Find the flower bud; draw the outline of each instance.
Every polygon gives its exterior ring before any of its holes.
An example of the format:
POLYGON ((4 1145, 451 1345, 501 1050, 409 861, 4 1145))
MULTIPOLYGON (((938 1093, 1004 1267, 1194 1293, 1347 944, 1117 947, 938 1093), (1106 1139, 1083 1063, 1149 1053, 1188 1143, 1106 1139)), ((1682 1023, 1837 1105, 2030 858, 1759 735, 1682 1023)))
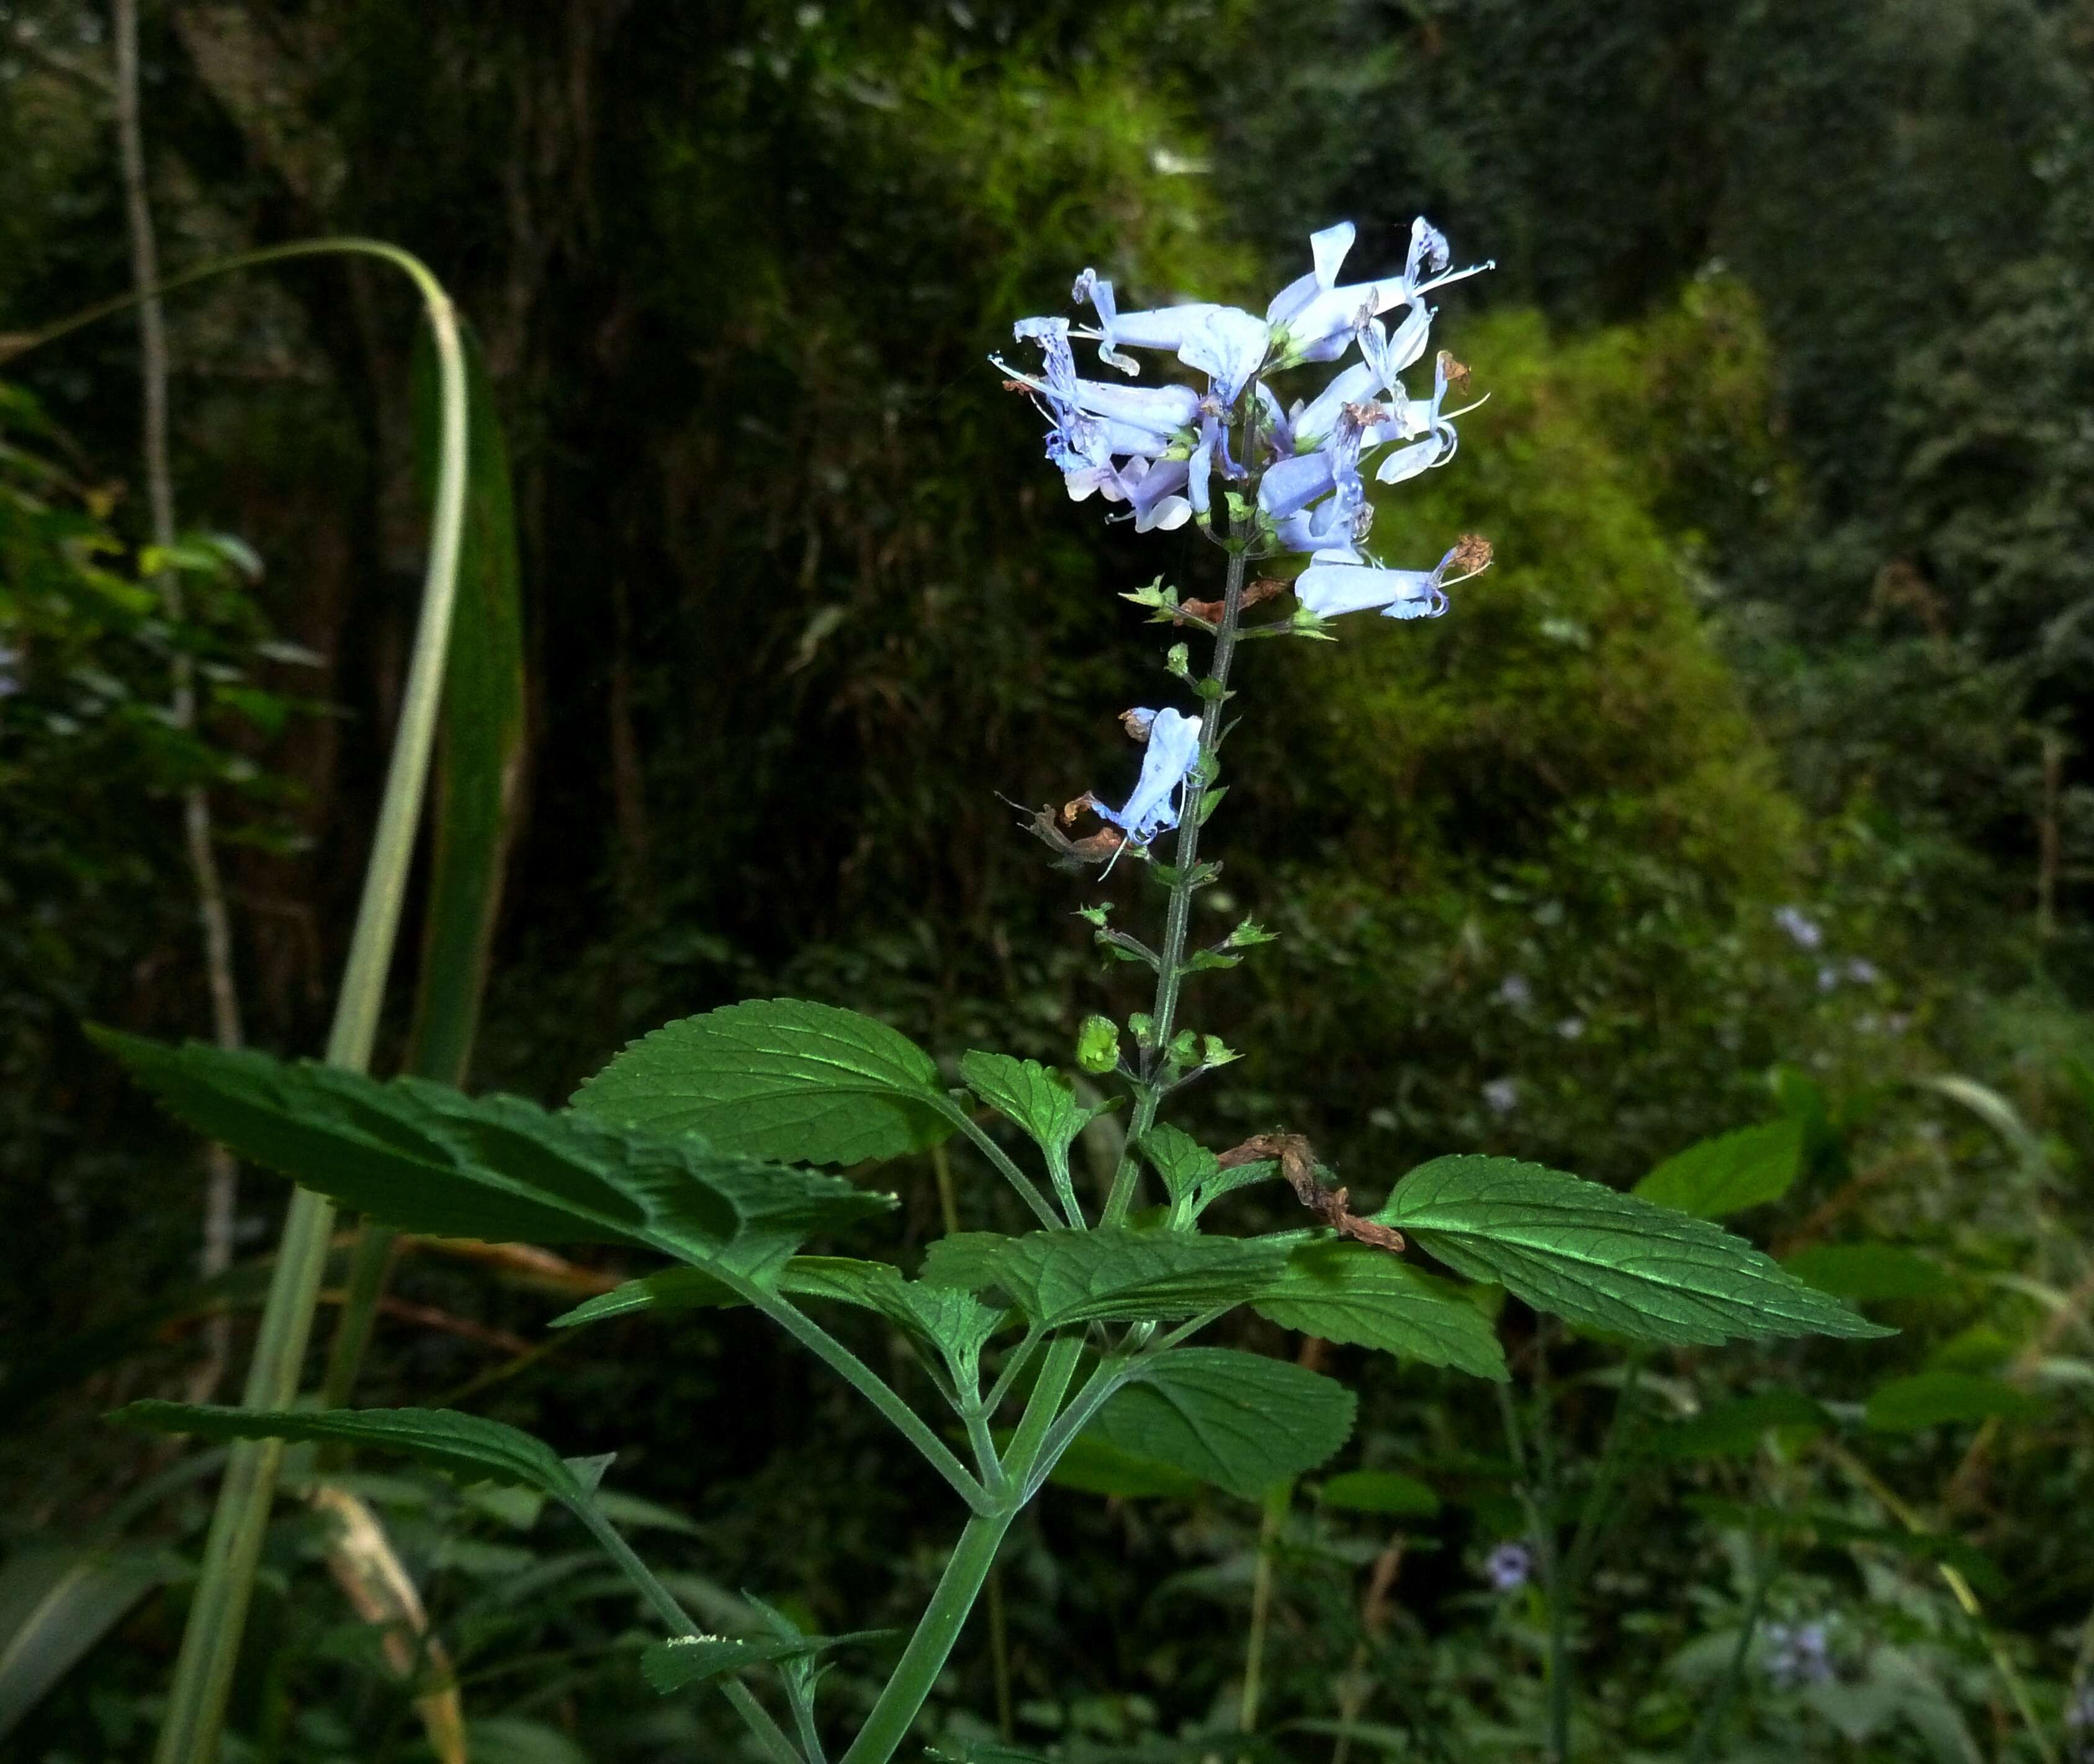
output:
POLYGON ((1080 1032, 1075 1050, 1075 1062, 1082 1070, 1097 1075, 1110 1073, 1116 1067, 1119 1057, 1119 1038, 1118 1028, 1110 1019, 1094 1015, 1085 1020, 1080 1032))

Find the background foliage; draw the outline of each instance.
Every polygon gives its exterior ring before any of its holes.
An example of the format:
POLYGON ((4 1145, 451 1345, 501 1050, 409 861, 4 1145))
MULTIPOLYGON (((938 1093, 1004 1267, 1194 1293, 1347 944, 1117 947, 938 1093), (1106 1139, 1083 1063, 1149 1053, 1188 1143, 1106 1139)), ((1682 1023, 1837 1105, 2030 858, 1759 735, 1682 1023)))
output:
MULTIPOLYGON (((1193 1020, 1247 1051, 1199 1106, 1219 1135, 1286 1123, 1377 1198, 1404 1169, 1451 1148, 1543 1158, 1626 1186, 1690 1142, 1762 1120, 1793 1119, 1796 1184, 1744 1227, 1779 1250, 1891 1242, 1923 1253, 1940 1278, 1870 1308, 1905 1331, 1889 1348, 1676 1355, 1649 1372, 1654 1424, 1730 1393, 1805 1388, 1841 1417, 1882 1488, 1785 1434, 1736 1458, 1636 1459, 1579 1645, 1597 1755, 1683 1756, 1699 1695, 1751 1594, 1750 1534, 1682 1502, 1769 1489, 1787 1505, 1892 1533, 1886 1491, 2005 1569, 1990 1627, 2058 1729, 2093 1588, 2086 1159, 2094 14, 2076 0, 1183 0, 1145 8, 176 1, 147 11, 146 115, 165 256, 172 263, 328 230, 396 239, 429 259, 485 340, 515 469, 527 605, 528 745, 517 845, 473 1084, 555 1101, 606 1054, 665 1018, 789 992, 871 1011, 926 1044, 1066 1059, 1074 1025, 1131 971, 1098 972, 1084 895, 1039 862, 1000 796, 1056 802, 1129 769, 1112 717, 1157 688, 1116 592, 1155 573, 1197 592, 1210 561, 1069 509, 1037 459, 1036 423, 982 359, 1086 262, 1144 298, 1245 295, 1298 266, 1302 235, 1350 215, 1378 260, 1421 209, 1498 269, 1443 302, 1449 341, 1492 401, 1465 423, 1462 455, 1378 536, 1410 561, 1475 529, 1499 564, 1431 628, 1375 629, 1315 654, 1258 645, 1247 657, 1222 913, 1252 911, 1284 934, 1231 984, 1196 982, 1193 1020), (1859 1405, 1885 1376, 2014 1371, 2037 1415, 1861 1433, 1859 1405)), ((178 628, 142 555, 133 341, 113 324, 20 358, 0 407, 0 1510, 10 1542, 99 1521, 173 1581, 65 1679, 9 1742, 26 1757, 133 1755, 180 1627, 180 1553, 193 1538, 193 1483, 126 1501, 155 1449, 92 1423, 193 1358, 201 1302, 189 1290, 198 1171, 80 1036, 83 1019, 164 1035, 199 1029, 198 944, 173 798, 210 781, 235 900, 239 976, 256 1041, 289 1053, 317 1044, 347 926, 412 616, 420 542, 402 294, 354 267, 286 268, 181 298, 174 343, 180 502, 194 588, 178 628), (206 663, 212 712, 194 740, 156 712, 177 646, 206 663)), ((473 1263, 409 1246, 371 1362, 371 1398, 461 1401, 600 1450, 619 1449, 621 1479, 700 1516, 663 1533, 723 1610, 743 1586, 837 1630, 901 1619, 919 1602, 941 1539, 915 1475, 797 1358, 732 1315, 550 1339, 541 1326, 600 1270, 473 1263)), ((1311 1724, 1345 1707, 1349 1673, 1392 1756, 1536 1756, 1541 1614, 1477 1577, 1485 1549, 1521 1527, 1488 1401, 1433 1374, 1359 1370, 1362 1464, 1402 1469, 1446 1504, 1398 1527, 1303 1498, 1276 1548, 1279 1648, 1267 1706, 1311 1724), (1404 1532, 1392 1601, 1362 1604, 1362 1573, 1404 1532)), ((1006 1602, 1019 1733, 1131 1747, 1228 1717, 1258 1551, 1254 1510, 1211 1497, 1102 1503, 1058 1492, 1006 1559, 1006 1602)), ((700 1707, 636 1698, 628 1612, 558 1516, 389 1472, 363 1483, 418 1572, 464 1680, 487 1757, 655 1757, 706 1736, 700 1707)), ((1790 1541, 1770 1612, 1833 1614, 1840 1673, 1807 1691, 1754 1677, 1736 1742, 1770 1756, 2031 1757, 1987 1645, 1922 1560, 1827 1540, 1790 1541)), ((0 332, 20 332, 126 285, 98 7, 0 7, 0 332)), ((416 1741, 406 1696, 317 1570, 321 1522, 294 1509, 273 1540, 238 1727, 258 1757, 404 1755, 416 1741)), ((1590 1474, 1618 1359, 1589 1343, 1556 1341, 1557 1420, 1569 1483, 1590 1474)), ((987 1645, 964 1651, 941 1718, 990 1719, 987 1645)), ((908 1167, 897 1253, 936 1228, 928 1160, 908 1167)), ((952 1157, 967 1223, 995 1224, 999 1202, 963 1150, 952 1157)), ((271 1185, 244 1195, 250 1250, 272 1236, 271 1185)), ((1524 1392, 1544 1363, 1527 1322, 1510 1319, 1524 1392)))

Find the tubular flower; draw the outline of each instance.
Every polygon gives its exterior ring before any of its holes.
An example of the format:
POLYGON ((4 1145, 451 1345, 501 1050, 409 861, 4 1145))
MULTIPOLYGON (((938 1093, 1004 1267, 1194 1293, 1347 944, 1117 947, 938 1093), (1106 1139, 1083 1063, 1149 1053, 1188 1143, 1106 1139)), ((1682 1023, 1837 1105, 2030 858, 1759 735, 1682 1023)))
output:
MULTIPOLYGON (((1071 298, 1094 310, 1096 326, 1076 329, 1059 316, 1025 319, 1015 332, 1043 352, 1037 373, 1018 372, 995 357, 1011 386, 1030 393, 1051 424, 1045 446, 1073 497, 1122 504, 1140 532, 1213 523, 1216 473, 1227 484, 1255 487, 1258 546, 1315 558, 1312 597, 1330 580, 1344 584, 1332 606, 1377 605, 1400 617, 1399 606, 1438 607, 1438 583, 1410 595, 1353 550, 1366 537, 1373 516, 1363 472, 1387 485, 1402 482, 1453 457, 1456 412, 1445 410, 1449 385, 1466 386, 1466 372, 1441 352, 1430 402, 1413 399, 1401 379, 1426 354, 1433 315, 1427 295, 1490 265, 1453 269, 1446 238, 1421 216, 1413 223, 1402 271, 1375 281, 1341 284, 1338 276, 1358 237, 1352 223, 1340 223, 1310 236, 1311 268, 1274 297, 1263 317, 1234 306, 1201 302, 1122 313, 1112 284, 1087 267, 1074 283, 1071 298), (1124 385, 1079 378, 1071 348, 1073 338, 1094 339, 1103 362, 1131 376, 1140 372, 1131 349, 1165 351, 1206 378, 1203 390, 1184 385, 1124 385), (1336 362, 1356 341, 1361 356, 1289 409, 1275 394, 1267 376, 1307 362, 1336 362), (1370 589, 1335 570, 1377 574, 1384 601, 1357 600, 1370 589)), ((1434 572, 1406 572, 1404 580, 1431 581, 1434 572)))
POLYGON ((1128 712, 1125 719, 1131 733, 1145 734, 1146 745, 1141 771, 1135 791, 1118 810, 1092 800, 1100 817, 1122 829, 1135 845, 1146 845, 1158 832, 1178 826, 1187 779, 1199 754, 1200 720, 1168 708, 1158 710, 1139 709, 1128 712))
POLYGON ((1490 563, 1490 547, 1487 542, 1470 535, 1450 550, 1431 571, 1390 570, 1365 558, 1349 546, 1315 552, 1310 566, 1294 584, 1299 605, 1321 617, 1327 618, 1356 611, 1375 610, 1390 618, 1405 619, 1438 616, 1446 610, 1445 587, 1480 573, 1490 563))

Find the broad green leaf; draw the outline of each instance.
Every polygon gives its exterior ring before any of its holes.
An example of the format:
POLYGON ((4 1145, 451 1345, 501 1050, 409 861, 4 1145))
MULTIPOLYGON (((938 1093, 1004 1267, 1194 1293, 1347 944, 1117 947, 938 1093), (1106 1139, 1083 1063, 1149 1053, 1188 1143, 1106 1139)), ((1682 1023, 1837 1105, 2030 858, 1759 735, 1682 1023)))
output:
POLYGON ((1180 1130, 1167 1124, 1157 1124, 1143 1135, 1137 1149, 1155 1171, 1174 1204, 1196 1193, 1201 1185, 1222 1174, 1217 1155, 1180 1130))
POLYGON ((1348 1242, 1319 1242, 1295 1251, 1282 1275, 1258 1294, 1253 1303, 1259 1314, 1284 1327, 1339 1342, 1362 1345, 1502 1383, 1509 1375, 1493 1325, 1458 1286, 1409 1266, 1389 1252, 1348 1242))
POLYGON ((1182 1207, 1187 1217, 1197 1220, 1214 1201, 1227 1193, 1271 1179, 1279 1172, 1277 1162, 1269 1160, 1223 1168, 1216 1155, 1179 1130, 1166 1124, 1158 1124, 1145 1135, 1139 1149, 1162 1182, 1173 1203, 1182 1207))
POLYGON ((5 1736, 54 1685, 149 1592, 182 1573, 181 1563, 167 1552, 124 1545, 29 1544, 15 1548, 0 1568, 0 1737, 5 1736))
POLYGON ((919 1278, 924 1284, 967 1292, 980 1292, 995 1284, 995 1259, 1013 1240, 1004 1234, 984 1232, 953 1232, 932 1242, 927 1249, 919 1278))
POLYGON ((1739 1130, 1697 1143, 1665 1161, 1635 1187, 1634 1193, 1642 1199, 1703 1219, 1720 1219, 1782 1197, 1795 1182, 1801 1168, 1805 1130, 1802 1121, 1789 1119, 1739 1130))
POLYGON ((553 1115, 516 1097, 469 1098, 446 1087, 409 1078, 384 1084, 337 1068, 189 1043, 178 1048, 98 1030, 95 1037, 185 1122, 243 1155, 396 1227, 439 1235, 552 1244, 580 1241, 642 1244, 687 1259, 727 1263, 750 1274, 784 1257, 806 1234, 891 1209, 893 1197, 866 1193, 833 1177, 720 1156, 693 1136, 671 1138, 571 1115, 553 1115))
POLYGON ((874 1310, 906 1331, 926 1339, 954 1358, 967 1362, 1004 1323, 1004 1311, 984 1304, 966 1291, 908 1280, 891 1264, 843 1258, 799 1257, 787 1264, 779 1280, 780 1288, 795 1298, 828 1299, 874 1310))
POLYGON ((1955 1290, 1955 1279, 1936 1262, 1909 1250, 1883 1245, 1823 1245, 1803 1250, 1784 1259, 1783 1267, 1804 1283, 1844 1299, 1859 1301, 1922 1298, 1944 1295, 1955 1290))
POLYGON ((489 1480, 537 1491, 575 1508, 587 1505, 591 1484, 541 1440, 507 1424, 457 1411, 415 1408, 279 1411, 183 1404, 150 1399, 135 1401, 115 1411, 111 1419, 157 1432, 190 1435, 216 1441, 269 1439, 348 1444, 407 1454, 468 1481, 489 1480))
POLYGON ((1254 1501, 1275 1484, 1314 1468, 1337 1452, 1351 1433, 1356 1406, 1353 1394, 1333 1380, 1288 1362, 1231 1349, 1196 1348, 1174 1350, 1140 1364, 1133 1380, 1113 1396, 1085 1431, 1092 1438, 1139 1458, 1161 1462, 1245 1498, 1254 1501))
POLYGON ((1409 1232, 1426 1251, 1471 1278, 1497 1280, 1529 1305, 1578 1324, 1640 1338, 1681 1344, 1715 1344, 1735 1337, 1817 1333, 1849 1338, 1891 1334, 1788 1274, 1754 1247, 1715 1225, 1540 1166, 1495 1157, 1447 1157, 1430 1162, 1406 1175, 1375 1219, 1409 1232))
POLYGON ((625 1282, 550 1319, 549 1328, 573 1327, 649 1310, 672 1314, 694 1310, 735 1307, 748 1301, 733 1287, 700 1267, 677 1267, 625 1282))
POLYGON ((1057 1072, 1034 1061, 981 1052, 968 1052, 960 1061, 960 1075, 976 1097, 1018 1126, 1039 1144, 1055 1167, 1066 1169, 1069 1146, 1097 1111, 1079 1105, 1070 1084, 1057 1072))
POLYGON ((1770 1428, 1811 1434, 1824 1432, 1831 1426, 1831 1419, 1819 1405, 1795 1391, 1775 1391, 1719 1404, 1691 1419, 1656 1430, 1649 1438, 1648 1449, 1654 1457, 1675 1461, 1750 1457, 1770 1428))
POLYGON ((932 1145, 951 1132, 950 1106, 930 1057, 888 1026, 854 1011, 802 1000, 746 1001, 671 1023, 630 1045, 576 1093, 572 1106, 583 1114, 668 1133, 698 1132, 722 1152, 786 1162, 841 1165, 898 1155, 932 1145))
POLYGON ((1434 1489, 1414 1478, 1396 1471, 1362 1470, 1344 1473, 1324 1481, 1319 1492, 1319 1501, 1326 1507, 1391 1516, 1429 1519, 1438 1515, 1443 1504, 1434 1489))
MULTIPOLYGON (((793 1257, 763 1284, 793 1299, 833 1300, 871 1310, 952 1354, 974 1353, 1002 1325, 1005 1313, 980 1303, 965 1291, 907 1280, 890 1264, 849 1258, 793 1257)), ((627 1282, 552 1319, 550 1327, 573 1327, 649 1310, 667 1312, 731 1307, 747 1301, 735 1288, 701 1268, 676 1268, 627 1282)))
POLYGON ((590 1757, 558 1727, 526 1717, 507 1715, 476 1718, 467 1723, 466 1754, 476 1764, 590 1764, 590 1757))
POLYGON ((995 1285, 1009 1293, 1029 1319, 1049 1328, 1099 1321, 1139 1321, 1182 1317, 1245 1302, 1278 1279, 1284 1265, 1284 1246, 1179 1232, 1102 1227, 1091 1231, 1039 1231, 1012 1239, 997 1252, 988 1270, 995 1285))
POLYGON ((2005 1419, 2029 1419, 2044 1413, 2048 1405, 2001 1380, 1968 1373, 1928 1371, 1889 1381, 1870 1395, 1865 1410, 1865 1423, 1872 1431, 1909 1432, 1938 1425, 1979 1422, 1995 1417, 2005 1419))
POLYGON ((742 1638, 716 1636, 677 1637, 649 1645, 641 1653, 641 1671, 651 1688, 665 1695, 746 1667, 815 1652, 820 1645, 815 1638, 773 1636, 742 1638))
POLYGON ((1183 1498, 1197 1492, 1201 1484, 1197 1478, 1173 1466, 1128 1453, 1086 1432, 1072 1442, 1057 1463, 1048 1480, 1062 1488, 1103 1497, 1124 1498, 1166 1497, 1183 1498))
MULTIPOLYGON (((460 324, 466 361, 468 437, 465 511, 432 788, 429 882, 408 1067, 418 1075, 462 1084, 475 1037, 520 786, 524 728, 523 639, 517 541, 507 449, 483 350, 470 324, 460 324)), ((418 464, 426 493, 434 497, 441 431, 433 357, 425 327, 418 342, 414 375, 418 464)))

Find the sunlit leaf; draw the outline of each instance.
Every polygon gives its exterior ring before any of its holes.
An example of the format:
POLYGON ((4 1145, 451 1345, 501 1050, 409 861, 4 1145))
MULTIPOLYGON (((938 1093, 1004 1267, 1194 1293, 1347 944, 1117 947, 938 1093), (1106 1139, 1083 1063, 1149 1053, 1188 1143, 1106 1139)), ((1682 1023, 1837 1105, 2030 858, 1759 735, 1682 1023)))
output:
POLYGON ((1496 1157, 1449 1157, 1431 1161, 1406 1175, 1376 1219, 1409 1232, 1426 1251, 1471 1277, 1498 1281, 1527 1303, 1575 1323, 1636 1337, 1681 1344, 1720 1342, 1735 1337, 1817 1333, 1856 1338, 1891 1334, 1789 1275, 1762 1253, 1719 1227, 1543 1167, 1496 1157))
POLYGON ((851 1010, 802 1001, 780 999, 745 1002, 672 1023, 630 1045, 576 1093, 572 1106, 584 1114, 667 1133, 700 1132, 719 1151, 791 1162, 845 1164, 924 1149, 951 1132, 950 1106, 930 1057, 886 1024, 851 1010))

